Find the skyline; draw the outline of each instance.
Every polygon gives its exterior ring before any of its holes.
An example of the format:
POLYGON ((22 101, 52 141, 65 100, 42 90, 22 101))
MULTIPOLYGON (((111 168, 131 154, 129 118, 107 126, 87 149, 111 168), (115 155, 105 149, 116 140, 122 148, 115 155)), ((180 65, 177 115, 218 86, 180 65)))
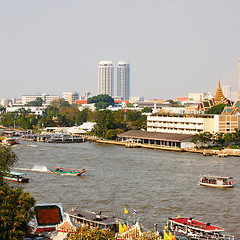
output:
MULTIPOLYGON (((153 98, 172 99, 186 96, 190 93, 211 91, 214 95, 217 88, 220 73, 221 86, 229 84, 233 90, 238 90, 237 70, 240 53, 239 43, 240 39, 239 25, 240 19, 240 2, 236 0, 228 1, 220 0, 193 2, 189 0, 167 2, 156 0, 147 1, 141 0, 121 1, 73 0, 29 1, 31 0, 14 1, 1 0, 0 5, 0 29, 2 37, 0 39, 0 77, 1 81, 0 98, 19 98, 23 95, 33 95, 37 93, 47 93, 51 95, 62 95, 63 92, 74 91, 81 93, 85 91, 90 91, 92 96, 97 95, 98 89, 98 63, 103 60, 112 61, 115 67, 119 61, 126 61, 131 65, 130 82, 131 97, 138 96, 146 99, 153 98)), ((114 95, 118 95, 115 90, 114 95)))

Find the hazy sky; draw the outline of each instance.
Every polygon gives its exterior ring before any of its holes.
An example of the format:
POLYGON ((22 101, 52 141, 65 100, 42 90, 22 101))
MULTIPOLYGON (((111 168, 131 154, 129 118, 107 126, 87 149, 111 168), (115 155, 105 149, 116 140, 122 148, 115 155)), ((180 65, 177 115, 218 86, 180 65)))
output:
POLYGON ((130 77, 130 96, 142 96, 147 99, 152 98, 172 99, 181 96, 188 96, 188 92, 206 92, 213 90, 214 95, 218 84, 219 72, 223 84, 230 84, 233 89, 237 90, 237 68, 240 55, 240 0, 181 0, 177 1, 165 0, 7 0, 0 0, 0 98, 19 98, 23 95, 34 95, 38 93, 47 93, 51 95, 61 95, 66 91, 76 91, 82 94, 85 91, 90 91, 92 96, 97 95, 98 81, 98 63, 102 60, 112 60, 115 67, 115 95, 116 93, 116 66, 118 61, 129 61, 131 70, 130 77))

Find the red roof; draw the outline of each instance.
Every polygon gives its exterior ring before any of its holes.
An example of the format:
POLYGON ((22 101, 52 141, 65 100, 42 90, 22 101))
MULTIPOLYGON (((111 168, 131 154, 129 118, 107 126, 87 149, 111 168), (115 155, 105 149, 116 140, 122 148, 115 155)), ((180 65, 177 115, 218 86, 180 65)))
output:
POLYGON ((87 100, 76 100, 76 102, 78 105, 81 104, 87 104, 87 100))
POLYGON ((201 230, 202 231, 210 232, 213 231, 224 231, 224 229, 219 227, 208 224, 203 223, 199 221, 194 220, 190 218, 172 218, 168 220, 184 225, 187 225, 189 227, 201 230))

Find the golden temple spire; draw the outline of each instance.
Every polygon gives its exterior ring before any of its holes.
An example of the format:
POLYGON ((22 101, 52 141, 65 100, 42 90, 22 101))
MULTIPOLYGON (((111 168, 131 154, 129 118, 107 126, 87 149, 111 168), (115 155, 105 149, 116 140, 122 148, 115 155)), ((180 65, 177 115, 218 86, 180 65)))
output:
POLYGON ((219 75, 219 79, 218 88, 214 98, 216 102, 220 102, 221 100, 225 100, 226 99, 222 92, 221 86, 220 83, 220 72, 219 75))

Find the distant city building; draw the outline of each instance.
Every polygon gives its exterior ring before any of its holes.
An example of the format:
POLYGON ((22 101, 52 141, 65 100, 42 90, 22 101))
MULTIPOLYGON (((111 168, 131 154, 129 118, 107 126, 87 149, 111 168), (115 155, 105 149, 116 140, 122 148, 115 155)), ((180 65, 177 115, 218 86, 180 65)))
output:
POLYGON ((189 100, 198 101, 203 101, 205 96, 206 96, 206 93, 189 93, 188 96, 189 100))
POLYGON ((12 98, 10 99, 6 98, 2 98, 1 101, 0 105, 4 107, 6 107, 6 106, 18 103, 21 103, 23 101, 20 99, 16 99, 12 98))
POLYGON ((144 97, 130 97, 129 99, 131 103, 132 103, 140 101, 144 101, 144 97))
POLYGON ((240 58, 238 61, 238 99, 240 99, 240 58))
POLYGON ((229 99, 230 97, 231 99, 231 87, 228 85, 223 85, 223 91, 222 91, 224 96, 229 99))
POLYGON ((110 61, 101 61, 98 66, 98 94, 106 94, 112 96, 114 96, 114 70, 113 63, 110 61))
POLYGON ((75 104, 78 99, 79 101, 79 93, 75 92, 65 92, 64 94, 63 92, 63 97, 65 101, 72 105, 73 104, 75 104))
POLYGON ((121 98, 124 100, 129 100, 130 90, 130 67, 129 63, 123 61, 119 61, 117 67, 117 96, 123 97, 121 98))
POLYGON ((14 106, 6 107, 6 111, 7 113, 10 112, 15 112, 19 110, 24 109, 27 111, 31 111, 29 112, 36 115, 38 115, 42 116, 44 113, 46 109, 46 107, 42 107, 30 106, 18 105, 20 106, 15 105, 14 106))
POLYGON ((35 99, 39 97, 43 99, 43 103, 47 105, 49 105, 52 100, 56 99, 60 99, 60 96, 54 95, 43 94, 41 95, 23 95, 22 98, 22 104, 24 105, 28 103, 37 100, 35 99))

